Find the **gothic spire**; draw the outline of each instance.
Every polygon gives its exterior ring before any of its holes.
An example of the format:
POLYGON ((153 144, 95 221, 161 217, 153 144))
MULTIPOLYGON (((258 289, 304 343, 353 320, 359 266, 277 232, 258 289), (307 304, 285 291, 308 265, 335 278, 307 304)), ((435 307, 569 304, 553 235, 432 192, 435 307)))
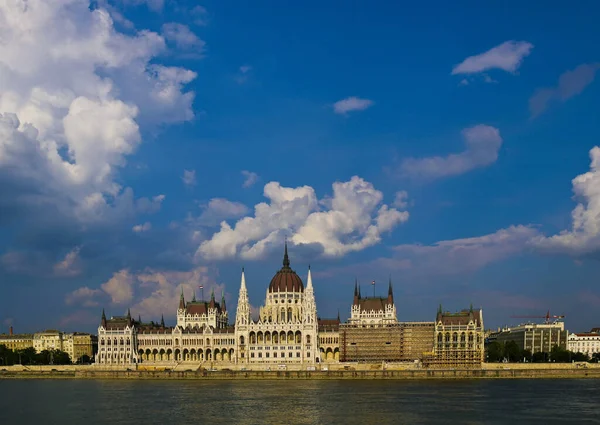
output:
POLYGON ((165 325, 164 318, 164 314, 162 314, 161 317, 161 327, 163 327, 164 329, 165 325))
POLYGON ((221 291, 221 309, 222 311, 226 311, 226 307, 224 293, 225 292, 221 291))
POLYGON ((106 324, 107 322, 104 307, 102 311, 101 325, 106 328, 106 324))
POLYGON ((358 305, 360 296, 359 295, 359 291, 358 287, 357 278, 355 278, 354 298, 353 303, 354 305, 358 305))
POLYGON ((393 304, 393 292, 392 285, 391 276, 390 274, 389 283, 388 294, 388 298, 387 300, 388 304, 393 304))
POLYGON ((313 289, 312 279, 310 265, 308 267, 308 273, 306 290, 308 290, 312 291, 313 289))
POLYGON ((185 303, 183 290, 183 286, 182 285, 181 290, 179 305, 179 309, 181 310, 185 310, 185 303))
POLYGON ((286 268, 290 268, 290 263, 288 255, 287 241, 287 237, 285 241, 284 255, 283 262, 283 267, 286 268))

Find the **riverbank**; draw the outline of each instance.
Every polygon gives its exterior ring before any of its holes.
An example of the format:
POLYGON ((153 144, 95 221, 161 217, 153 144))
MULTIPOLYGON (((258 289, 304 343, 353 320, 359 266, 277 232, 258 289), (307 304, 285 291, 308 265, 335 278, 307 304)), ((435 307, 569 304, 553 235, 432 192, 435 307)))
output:
POLYGON ((317 371, 295 370, 284 371, 250 370, 187 370, 183 371, 163 370, 109 370, 91 366, 71 366, 55 368, 41 367, 34 368, 10 367, 0 370, 0 379, 119 379, 142 380, 192 380, 196 379, 207 380, 290 380, 294 379, 315 380, 374 380, 378 379, 393 380, 456 379, 580 379, 600 378, 600 367, 578 367, 571 365, 564 367, 553 365, 503 365, 498 367, 475 369, 424 369, 402 370, 335 370, 317 371))

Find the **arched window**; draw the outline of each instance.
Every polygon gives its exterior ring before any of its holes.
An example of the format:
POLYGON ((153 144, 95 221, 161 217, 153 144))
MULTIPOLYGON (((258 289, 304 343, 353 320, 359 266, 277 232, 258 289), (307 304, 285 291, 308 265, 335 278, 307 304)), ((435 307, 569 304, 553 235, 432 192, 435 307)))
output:
POLYGON ((308 335, 306 337, 306 344, 311 344, 311 337, 312 336, 308 335))
POLYGON ((292 321, 292 308, 288 308, 287 321, 290 322, 292 321))
POLYGON ((245 344, 245 340, 244 336, 240 336, 240 345, 244 345, 245 344))

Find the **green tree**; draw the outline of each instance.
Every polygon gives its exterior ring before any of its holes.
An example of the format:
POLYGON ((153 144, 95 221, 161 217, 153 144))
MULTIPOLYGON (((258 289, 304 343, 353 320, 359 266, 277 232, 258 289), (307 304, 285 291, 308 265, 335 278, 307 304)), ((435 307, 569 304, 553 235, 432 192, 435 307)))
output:
POLYGON ((521 360, 528 361, 526 362, 531 362, 533 356, 530 350, 526 349, 523 349, 521 353, 521 360))
POLYGON ((509 340, 505 345, 504 350, 505 356, 508 360, 510 362, 518 362, 521 358, 521 351, 519 347, 515 341, 513 340, 509 340))
POLYGON ((537 363, 542 363, 547 361, 548 357, 547 353, 543 352, 537 352, 532 354, 532 362, 537 363))
POLYGON ((488 345, 487 354, 487 361, 491 363, 495 362, 499 362, 503 359, 504 355, 504 348, 501 343, 497 341, 493 341, 488 345))

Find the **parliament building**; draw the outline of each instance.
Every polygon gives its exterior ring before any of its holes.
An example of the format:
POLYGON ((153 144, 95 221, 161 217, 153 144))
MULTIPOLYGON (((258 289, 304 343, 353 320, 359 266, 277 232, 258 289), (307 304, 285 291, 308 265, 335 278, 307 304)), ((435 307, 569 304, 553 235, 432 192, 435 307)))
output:
POLYGON ((356 282, 350 318, 347 323, 341 323, 339 316, 334 319, 322 319, 318 317, 310 266, 307 273, 306 286, 300 277, 291 267, 286 243, 282 267, 271 280, 266 293, 264 305, 259 308, 257 320, 252 319, 244 269, 242 270, 238 301, 234 326, 230 324, 224 296, 218 302, 213 291, 209 300, 186 301, 182 291, 176 315, 176 326, 166 326, 163 318, 160 323, 151 322, 147 323, 134 319, 129 311, 126 316, 107 318, 103 310, 98 333, 97 364, 107 366, 135 365, 139 367, 198 368, 232 367, 254 369, 288 368, 313 370, 317 365, 342 362, 366 363, 399 362, 417 363, 422 367, 479 367, 483 359, 483 323, 481 310, 467 310, 457 313, 444 313, 439 309, 435 322, 398 322, 390 278, 387 297, 363 297, 356 282))

